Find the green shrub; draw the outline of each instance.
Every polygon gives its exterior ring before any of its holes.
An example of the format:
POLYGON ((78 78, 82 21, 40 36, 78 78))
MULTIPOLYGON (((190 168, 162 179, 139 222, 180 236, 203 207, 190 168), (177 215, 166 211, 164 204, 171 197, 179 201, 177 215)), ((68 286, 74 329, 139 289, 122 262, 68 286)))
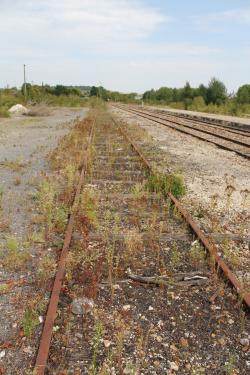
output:
POLYGON ((151 191, 152 191, 165 195, 170 192, 177 198, 182 197, 185 193, 185 187, 183 177, 179 174, 170 174, 168 175, 164 174, 157 173, 149 175, 147 184, 147 188, 151 191))

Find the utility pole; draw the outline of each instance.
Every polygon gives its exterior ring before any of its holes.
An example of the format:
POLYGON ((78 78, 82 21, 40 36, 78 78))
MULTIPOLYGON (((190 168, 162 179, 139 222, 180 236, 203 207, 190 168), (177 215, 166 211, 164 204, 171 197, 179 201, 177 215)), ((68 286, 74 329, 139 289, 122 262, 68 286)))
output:
POLYGON ((26 102, 27 94, 26 79, 26 66, 24 63, 23 67, 24 75, 24 94, 25 100, 26 102))

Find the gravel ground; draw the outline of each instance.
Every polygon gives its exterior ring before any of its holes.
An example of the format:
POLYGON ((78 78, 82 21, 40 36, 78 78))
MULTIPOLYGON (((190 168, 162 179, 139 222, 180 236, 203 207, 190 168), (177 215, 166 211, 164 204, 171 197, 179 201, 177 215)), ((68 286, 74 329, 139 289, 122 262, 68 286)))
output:
POLYGON ((232 235, 245 239, 238 244, 226 238, 227 242, 226 245, 230 254, 236 250, 239 259, 235 260, 234 268, 241 278, 243 273, 245 278, 250 279, 249 250, 249 230, 250 188, 249 184, 250 178, 249 161, 231 152, 220 149, 213 145, 180 133, 164 126, 117 109, 113 109, 113 113, 116 113, 119 117, 131 124, 138 125, 147 131, 166 156, 168 160, 168 168, 181 172, 184 176, 187 188, 187 194, 184 200, 186 206, 197 219, 205 231, 215 233, 222 233, 227 234, 230 239, 232 235), (240 260, 240 265, 236 263, 240 260))
MULTIPOLYGON (((0 250, 4 255, 8 247, 14 251, 28 253, 34 260, 38 257, 42 247, 35 238, 37 229, 33 220, 35 216, 35 195, 41 178, 47 173, 48 169, 46 157, 49 152, 54 149, 61 137, 67 133, 72 126, 74 119, 85 114, 85 110, 75 109, 54 108, 49 116, 43 117, 27 117, 21 116, 8 119, 0 119, 0 188, 2 192, 2 208, 0 214, 0 250), (33 235, 33 240, 29 239, 33 235)), ((0 330, 0 374, 24 374, 25 361, 30 355, 31 350, 25 343, 25 339, 20 331, 20 324, 25 306, 25 297, 31 292, 31 288, 27 282, 32 276, 36 269, 15 269, 12 264, 4 268, 0 257, 0 309, 1 313, 0 330), (21 285, 25 279, 25 285, 21 285)))

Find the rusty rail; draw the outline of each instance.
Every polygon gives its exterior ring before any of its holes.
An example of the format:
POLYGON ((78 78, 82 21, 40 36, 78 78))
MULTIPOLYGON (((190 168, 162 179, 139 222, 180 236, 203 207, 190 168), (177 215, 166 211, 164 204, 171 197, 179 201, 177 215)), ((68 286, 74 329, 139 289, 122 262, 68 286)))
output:
POLYGON ((75 209, 78 203, 79 198, 84 181, 89 157, 89 151, 93 136, 94 127, 95 125, 96 119, 94 119, 92 125, 88 140, 87 146, 83 152, 83 165, 76 190, 72 207, 72 211, 66 229, 63 247, 61 252, 60 257, 51 295, 45 320, 36 360, 34 372, 37 375, 43 375, 46 369, 49 352, 50 344, 52 336, 54 322, 56 318, 59 299, 62 285, 65 273, 66 259, 71 241, 73 231, 73 227, 75 218, 75 209))
MULTIPOLYGON (((186 221, 192 230, 196 235, 201 243, 203 244, 204 248, 208 251, 210 255, 214 260, 218 267, 236 290, 240 297, 245 303, 248 309, 250 307, 250 293, 244 291, 242 285, 224 261, 219 255, 216 248, 215 244, 213 240, 210 236, 205 235, 203 231, 199 227, 192 217, 182 205, 178 199, 174 197, 170 191, 167 195, 172 202, 186 221)), ((146 159, 138 147, 129 136, 125 131, 115 120, 111 115, 112 120, 129 144, 130 143, 135 152, 139 155, 144 165, 148 171, 152 173, 153 169, 149 162, 146 159)))

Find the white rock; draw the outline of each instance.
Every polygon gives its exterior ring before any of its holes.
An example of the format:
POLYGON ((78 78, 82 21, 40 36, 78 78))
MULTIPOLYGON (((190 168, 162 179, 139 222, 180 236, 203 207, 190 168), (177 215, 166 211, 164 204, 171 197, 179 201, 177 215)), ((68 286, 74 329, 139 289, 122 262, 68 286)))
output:
POLYGON ((174 371, 178 371, 179 370, 179 366, 174 362, 169 362, 170 369, 174 371))
POLYGON ((26 114, 28 113, 28 109, 22 105, 21 104, 17 104, 13 106, 9 109, 9 111, 10 113, 15 114, 26 114))
POLYGON ((105 348, 109 348, 111 344, 111 341, 107 340, 103 340, 103 341, 105 348))
POLYGON ((5 350, 1 350, 3 351, 0 351, 0 359, 2 359, 5 355, 6 354, 5 350))
POLYGON ((131 306, 129 305, 124 305, 123 308, 124 311, 127 311, 131 309, 131 306))
POLYGON ((32 354, 33 353, 31 348, 29 345, 28 347, 24 347, 23 349, 23 353, 24 352, 28 354, 32 354))
POLYGON ((249 339, 245 338, 244 338, 240 339, 240 341, 241 345, 245 346, 249 346, 249 339))

